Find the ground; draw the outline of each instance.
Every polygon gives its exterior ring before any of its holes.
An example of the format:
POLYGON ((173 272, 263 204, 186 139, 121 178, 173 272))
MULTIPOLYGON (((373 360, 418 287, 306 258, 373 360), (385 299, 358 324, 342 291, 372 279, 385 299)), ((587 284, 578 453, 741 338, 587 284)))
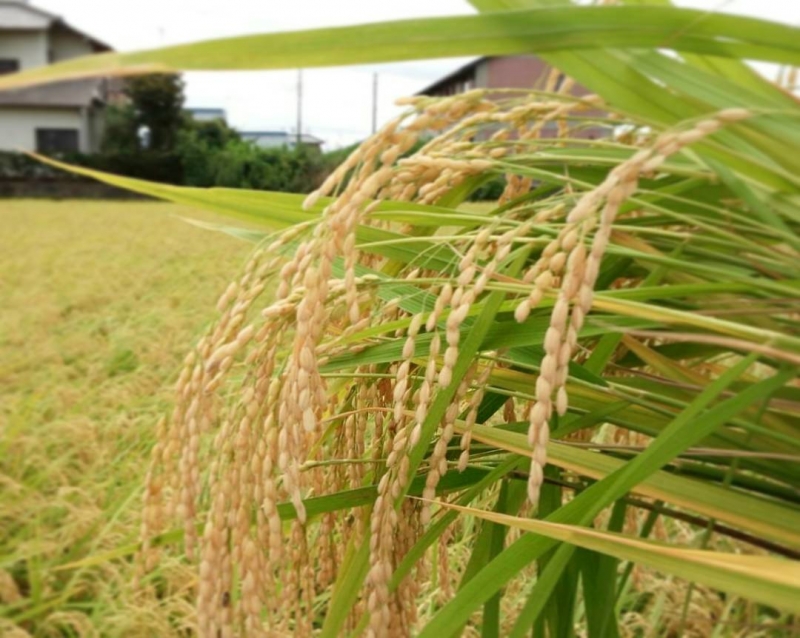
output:
MULTIPOLYGON (((131 583, 134 568, 129 560, 106 561, 78 568, 58 568, 134 543, 137 534, 142 480, 157 418, 168 408, 171 382, 186 351, 213 316, 216 299, 245 262, 252 246, 226 235, 189 225, 181 216, 211 218, 186 208, 153 202, 5 201, 0 204, 0 538, 0 635, 72 635, 91 636, 168 635, 191 623, 191 606, 179 595, 166 599, 163 609, 138 609, 131 583)), ((164 566, 164 573, 188 586, 194 571, 177 562, 164 566)))

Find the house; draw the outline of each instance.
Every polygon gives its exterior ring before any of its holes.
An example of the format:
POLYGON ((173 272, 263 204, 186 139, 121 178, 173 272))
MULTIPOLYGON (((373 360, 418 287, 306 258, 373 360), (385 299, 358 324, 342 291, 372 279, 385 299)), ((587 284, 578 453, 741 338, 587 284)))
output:
MULTIPOLYGON (((282 147, 293 148, 297 145, 297 134, 284 131, 252 131, 248 132, 239 132, 244 141, 249 141, 262 148, 278 148, 282 147)), ((325 141, 312 135, 304 133, 300 137, 300 144, 305 147, 320 150, 325 141)))
MULTIPOLYGON (((488 89, 489 100, 493 97, 491 89, 501 89, 516 88, 545 90, 553 68, 541 58, 529 55, 501 56, 480 57, 457 69, 421 90, 417 94, 435 97, 446 97, 478 88, 488 89)), ((588 125, 572 132, 574 138, 594 139, 610 134, 605 128, 595 125, 588 125)), ((575 84, 569 89, 569 94, 576 97, 588 96, 591 92, 580 84, 575 84)), ((556 122, 548 122, 542 130, 542 137, 552 137, 557 134, 558 128, 556 122)), ((559 73, 551 90, 559 90, 565 79, 564 73, 559 73)), ((582 112, 587 116, 603 116, 603 111, 593 109, 582 112)), ((502 93, 497 93, 494 97, 501 97, 502 93)))
POLYGON ((223 122, 227 122, 227 115, 225 109, 219 108, 187 108, 186 111, 196 122, 210 122, 219 120, 223 122))
MULTIPOLYGON (((515 88, 544 89, 553 67, 540 58, 528 55, 494 56, 477 58, 440 79, 420 91, 417 95, 438 96, 450 96, 477 88, 494 89, 515 88)), ((571 93, 578 96, 589 94, 584 87, 576 86, 571 93)), ((561 73, 557 79, 555 88, 558 89, 565 77, 561 73)))
MULTIPOLYGON (((99 148, 103 126, 103 109, 110 97, 112 85, 104 79, 89 79, 47 85, 14 91, 0 92, 0 151, 70 152, 74 151, 91 152, 99 148)), ((111 51, 108 45, 72 27, 60 17, 32 6, 27 0, 0 0, 0 74, 11 73, 90 54, 111 51)))

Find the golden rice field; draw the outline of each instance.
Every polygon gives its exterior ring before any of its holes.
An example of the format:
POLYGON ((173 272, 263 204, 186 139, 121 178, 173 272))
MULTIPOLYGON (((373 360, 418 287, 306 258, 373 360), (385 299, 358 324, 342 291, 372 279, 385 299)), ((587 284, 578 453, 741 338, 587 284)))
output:
POLYGON ((191 624, 194 606, 185 589, 192 586, 194 568, 165 562, 158 577, 165 594, 162 607, 138 606, 130 582, 134 571, 127 560, 103 560, 97 565, 64 569, 71 563, 131 544, 136 538, 141 505, 140 492, 155 420, 166 408, 176 367, 213 312, 216 298, 251 250, 249 244, 193 226, 178 218, 189 211, 178 206, 146 202, 83 202, 5 201, 0 204, 0 526, 0 636, 163 636, 176 634, 191 624))

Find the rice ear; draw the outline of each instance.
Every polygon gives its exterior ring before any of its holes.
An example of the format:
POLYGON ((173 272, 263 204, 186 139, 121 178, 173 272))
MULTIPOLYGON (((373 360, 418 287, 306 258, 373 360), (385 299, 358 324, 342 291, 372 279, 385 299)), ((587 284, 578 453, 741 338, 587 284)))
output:
MULTIPOLYGON (((544 238, 541 250, 508 294, 515 303, 514 319, 524 323, 546 297, 555 297, 533 400, 527 410, 528 440, 533 448, 527 494, 534 507, 542 490, 552 413, 565 414, 570 407, 565 381, 582 325, 591 308, 594 287, 618 210, 638 185, 640 174, 659 169, 665 158, 746 114, 735 111, 702 121, 684 132, 665 134, 618 166, 596 187, 584 193, 570 209, 562 203, 534 212, 511 204, 533 186, 529 177, 508 175, 499 215, 455 240, 452 270, 428 271, 424 257, 396 271, 395 278, 425 294, 427 302, 412 312, 402 296, 378 303, 381 275, 360 276, 359 269, 389 267, 391 263, 358 253, 358 228, 388 224, 372 219, 385 197, 429 205, 478 174, 494 171, 501 148, 506 159, 538 140, 547 122, 564 122, 587 103, 565 97, 560 100, 516 99, 507 104, 487 101, 480 91, 463 96, 409 101, 410 110, 363 143, 305 202, 310 206, 323 195, 337 194, 313 230, 288 229, 266 249, 256 252, 239 280, 230 284, 217 303, 219 318, 186 359, 176 387, 174 413, 160 423, 147 483, 142 531, 144 568, 151 568, 157 559, 151 540, 173 515, 182 520, 187 556, 199 561, 198 620, 201 636, 272 630, 310 636, 316 591, 335 583, 343 545, 336 538, 352 537, 369 546, 368 575, 353 614, 368 614, 367 634, 373 636, 409 634, 415 622, 414 601, 420 587, 407 577, 392 586, 395 570, 431 520, 437 488, 449 469, 448 450, 461 414, 465 422, 455 465, 463 473, 470 463, 471 434, 490 379, 504 352, 482 352, 461 375, 462 335, 476 306, 507 277, 504 273, 516 251, 544 238), (349 339, 387 323, 395 324, 400 354, 390 365, 359 367, 352 378, 331 386, 321 370, 331 354, 350 348, 349 339), (307 498, 362 487, 369 475, 378 488, 368 517, 352 516, 346 510, 315 517, 307 510, 307 498), (430 444, 421 504, 404 500, 417 470, 411 460, 430 444), (420 440, 437 396, 451 391, 434 441, 420 440), (290 502, 294 519, 287 534, 278 507, 290 502), (438 133, 414 155, 402 157, 425 133, 438 133), (540 237, 537 226, 561 219, 557 234, 540 237), (272 300, 258 306, 269 289, 272 300)), ((504 412, 515 414, 513 399, 504 412)), ((444 575, 446 561, 435 567, 444 575)))

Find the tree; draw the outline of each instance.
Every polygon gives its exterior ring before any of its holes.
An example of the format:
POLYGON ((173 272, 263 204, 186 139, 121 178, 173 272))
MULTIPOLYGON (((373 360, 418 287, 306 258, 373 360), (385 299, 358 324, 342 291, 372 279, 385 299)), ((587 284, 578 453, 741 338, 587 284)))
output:
POLYGON ((153 150, 172 151, 177 141, 179 132, 184 125, 184 83, 182 77, 176 74, 154 74, 145 76, 129 78, 126 82, 125 93, 130 99, 137 131, 145 126, 149 131, 149 148, 153 150))
POLYGON ((113 154, 130 153, 142 150, 143 146, 150 150, 159 151, 173 151, 178 143, 179 133, 186 127, 187 121, 184 112, 184 82, 179 74, 154 74, 145 76, 129 78, 125 82, 123 92, 127 98, 126 102, 120 105, 110 105, 106 111, 106 124, 102 145, 103 152, 113 154), (140 134, 146 128, 148 143, 143 145, 140 134))

